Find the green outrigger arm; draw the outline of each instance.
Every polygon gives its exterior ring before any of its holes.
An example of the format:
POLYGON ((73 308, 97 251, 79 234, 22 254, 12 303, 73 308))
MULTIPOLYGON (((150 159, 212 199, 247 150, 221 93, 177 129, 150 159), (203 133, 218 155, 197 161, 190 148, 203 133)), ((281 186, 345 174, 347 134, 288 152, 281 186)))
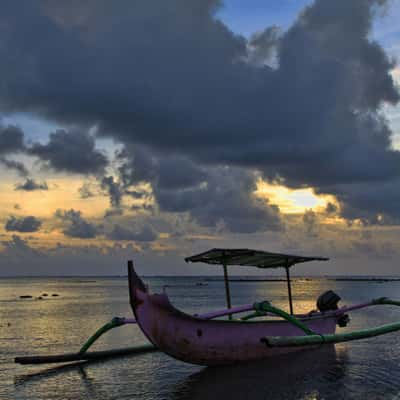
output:
POLYGON ((117 327, 121 326, 125 324, 124 319, 125 318, 115 317, 110 321, 97 330, 84 344, 81 348, 78 354, 83 354, 87 352, 87 351, 93 344, 98 338, 108 331, 117 327))
MULTIPOLYGON (((261 342, 265 343, 267 347, 291 347, 315 345, 339 343, 348 341, 364 339, 382 335, 400 330, 400 322, 396 322, 383 325, 377 327, 364 329, 345 333, 331 334, 309 334, 306 336, 268 336, 260 339, 261 342)), ((397 301, 382 297, 383 298, 374 299, 371 303, 371 305, 391 305, 400 306, 400 301, 397 301)))
POLYGON ((400 322, 387 324, 378 327, 360 330, 346 333, 319 335, 317 334, 305 336, 288 336, 282 337, 278 336, 261 338, 261 341, 269 347, 290 347, 314 345, 337 343, 349 341, 369 338, 393 332, 400 330, 400 322))
POLYGON ((265 302, 256 303, 255 302, 253 306, 255 310, 255 313, 242 318, 242 320, 247 320, 251 318, 264 315, 268 312, 278 316, 284 319, 293 325, 300 329, 308 335, 316 335, 316 333, 291 314, 289 314, 283 310, 273 306, 267 301, 263 301, 265 302))
POLYGON ((88 352, 88 349, 105 333, 112 329, 127 324, 127 319, 119 317, 114 317, 112 320, 104 325, 99 329, 88 339, 77 353, 71 353, 55 355, 33 356, 16 357, 14 362, 21 364, 33 364, 56 363, 79 361, 89 361, 100 360, 108 358, 124 356, 129 355, 146 353, 158 351, 158 349, 151 344, 147 344, 131 347, 100 351, 88 352))

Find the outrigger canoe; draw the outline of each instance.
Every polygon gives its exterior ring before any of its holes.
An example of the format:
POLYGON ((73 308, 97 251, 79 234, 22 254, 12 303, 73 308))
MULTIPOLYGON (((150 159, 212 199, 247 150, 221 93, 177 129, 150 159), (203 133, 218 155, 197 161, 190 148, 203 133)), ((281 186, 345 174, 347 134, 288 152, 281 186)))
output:
POLYGON ((293 315, 293 308, 290 283, 289 268, 295 264, 315 260, 324 261, 328 258, 316 257, 304 257, 245 249, 213 249, 206 252, 187 258, 186 262, 202 262, 222 265, 224 269, 228 309, 221 312, 210 313, 199 316, 190 315, 179 310, 172 305, 166 293, 152 294, 136 273, 131 261, 128 266, 130 301, 136 321, 149 341, 161 351, 179 360, 199 365, 217 365, 256 360, 303 349, 308 345, 298 346, 272 347, 268 341, 268 337, 295 337, 307 335, 331 335, 335 333, 336 325, 347 322, 346 313, 347 309, 338 309, 337 302, 340 298, 331 291, 319 299, 321 310, 301 315, 293 315), (243 265, 270 268, 284 267, 287 275, 290 314, 274 307, 268 302, 231 308, 229 284, 227 273, 227 265, 243 265), (251 315, 233 320, 232 315, 253 308, 255 312, 251 315), (282 319, 258 320, 253 318, 268 315, 280 316, 282 319), (229 315, 229 320, 211 319, 223 315, 229 315))
POLYGON ((337 307, 340 297, 330 290, 322 294, 317 300, 317 310, 313 310, 306 314, 294 314, 289 270, 294 264, 312 261, 327 261, 325 257, 306 257, 247 249, 212 249, 203 253, 186 258, 186 262, 200 262, 223 266, 225 284, 227 309, 196 315, 190 315, 179 310, 173 306, 164 290, 162 294, 152 293, 135 272, 132 261, 128 261, 128 273, 130 302, 135 318, 115 317, 99 329, 88 339, 77 353, 16 357, 15 362, 22 364, 40 364, 102 359, 131 354, 140 354, 155 351, 161 351, 179 360, 200 365, 218 365, 257 360, 323 345, 368 338, 400 330, 400 322, 350 332, 336 333, 336 326, 345 327, 349 321, 348 312, 378 305, 387 305, 400 306, 400 302, 383 297, 367 302, 346 307, 337 307), (268 301, 231 307, 229 282, 227 267, 231 265, 251 266, 261 268, 274 268, 283 267, 286 271, 289 305, 289 312, 275 307, 268 301), (88 352, 89 349, 105 332, 126 324, 137 324, 152 344, 120 349, 88 352), (228 320, 217 319, 226 316, 228 320), (247 316, 242 313, 252 311, 247 316))

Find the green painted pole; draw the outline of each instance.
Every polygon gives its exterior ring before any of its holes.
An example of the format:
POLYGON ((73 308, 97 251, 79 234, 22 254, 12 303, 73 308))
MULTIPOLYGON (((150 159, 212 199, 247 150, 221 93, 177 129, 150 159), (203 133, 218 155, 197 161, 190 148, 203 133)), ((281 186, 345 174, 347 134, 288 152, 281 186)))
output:
POLYGON ((316 333, 291 314, 289 314, 283 310, 273 306, 267 301, 259 303, 255 303, 253 307, 258 312, 270 312, 276 315, 281 317, 293 325, 297 327, 303 331, 308 335, 314 335, 316 333))
POLYGON ((274 336, 262 338, 261 341, 269 347, 290 347, 314 345, 338 343, 348 341, 364 339, 398 331, 400 330, 400 322, 387 324, 373 328, 365 329, 346 333, 319 335, 297 336, 274 336))
POLYGON ((84 344, 81 348, 79 352, 81 354, 85 353, 93 344, 98 338, 108 331, 117 327, 124 325, 125 323, 123 319, 118 317, 114 317, 111 321, 104 325, 93 334, 84 344))

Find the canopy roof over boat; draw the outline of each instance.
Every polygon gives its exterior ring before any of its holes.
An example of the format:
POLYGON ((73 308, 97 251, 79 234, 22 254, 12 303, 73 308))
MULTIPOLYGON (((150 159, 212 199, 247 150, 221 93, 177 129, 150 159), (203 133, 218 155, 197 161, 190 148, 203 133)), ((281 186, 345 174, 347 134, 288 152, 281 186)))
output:
POLYGON ((252 266, 260 268, 267 268, 290 267, 295 264, 300 263, 317 260, 320 261, 325 261, 330 259, 323 257, 309 257, 284 254, 248 249, 227 249, 215 248, 205 252, 185 258, 185 262, 202 262, 210 264, 223 265, 229 265, 252 266))

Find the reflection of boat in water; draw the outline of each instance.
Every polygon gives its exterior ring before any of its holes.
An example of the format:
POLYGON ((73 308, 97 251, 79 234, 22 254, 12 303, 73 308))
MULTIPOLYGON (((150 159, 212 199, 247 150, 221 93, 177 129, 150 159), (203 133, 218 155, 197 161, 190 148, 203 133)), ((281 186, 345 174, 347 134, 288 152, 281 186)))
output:
POLYGON ((339 393, 343 393, 343 378, 346 373, 346 358, 344 353, 337 354, 333 345, 320 347, 311 351, 305 351, 276 357, 256 362, 213 368, 208 367, 188 377, 176 386, 170 399, 177 400, 219 400, 223 399, 236 400, 263 400, 335 398, 342 398, 339 393))
POLYGON ((349 307, 338 308, 339 296, 329 291, 320 296, 317 301, 318 311, 313 310, 306 314, 294 315, 293 308, 289 272, 290 267, 296 264, 316 260, 327 260, 327 258, 298 256, 245 249, 214 249, 188 258, 185 261, 222 265, 224 269, 227 303, 227 310, 192 316, 177 309, 172 305, 166 293, 152 295, 133 269, 133 263, 129 262, 129 276, 130 300, 136 321, 145 335, 156 348, 179 360, 199 365, 221 365, 262 359, 308 348, 312 348, 316 345, 334 343, 365 338, 399 330, 400 324, 389 324, 374 328, 351 332, 335 334, 336 323, 342 327, 348 323, 347 312, 379 304, 400 305, 400 303, 383 298, 349 307), (287 279, 290 314, 271 305, 269 301, 231 308, 227 265, 254 266, 260 268, 270 268, 285 267, 287 279), (254 312, 239 319, 233 319, 232 315, 251 310, 254 312), (270 315, 283 319, 258 319, 270 315), (228 314, 229 320, 214 319, 228 314))

